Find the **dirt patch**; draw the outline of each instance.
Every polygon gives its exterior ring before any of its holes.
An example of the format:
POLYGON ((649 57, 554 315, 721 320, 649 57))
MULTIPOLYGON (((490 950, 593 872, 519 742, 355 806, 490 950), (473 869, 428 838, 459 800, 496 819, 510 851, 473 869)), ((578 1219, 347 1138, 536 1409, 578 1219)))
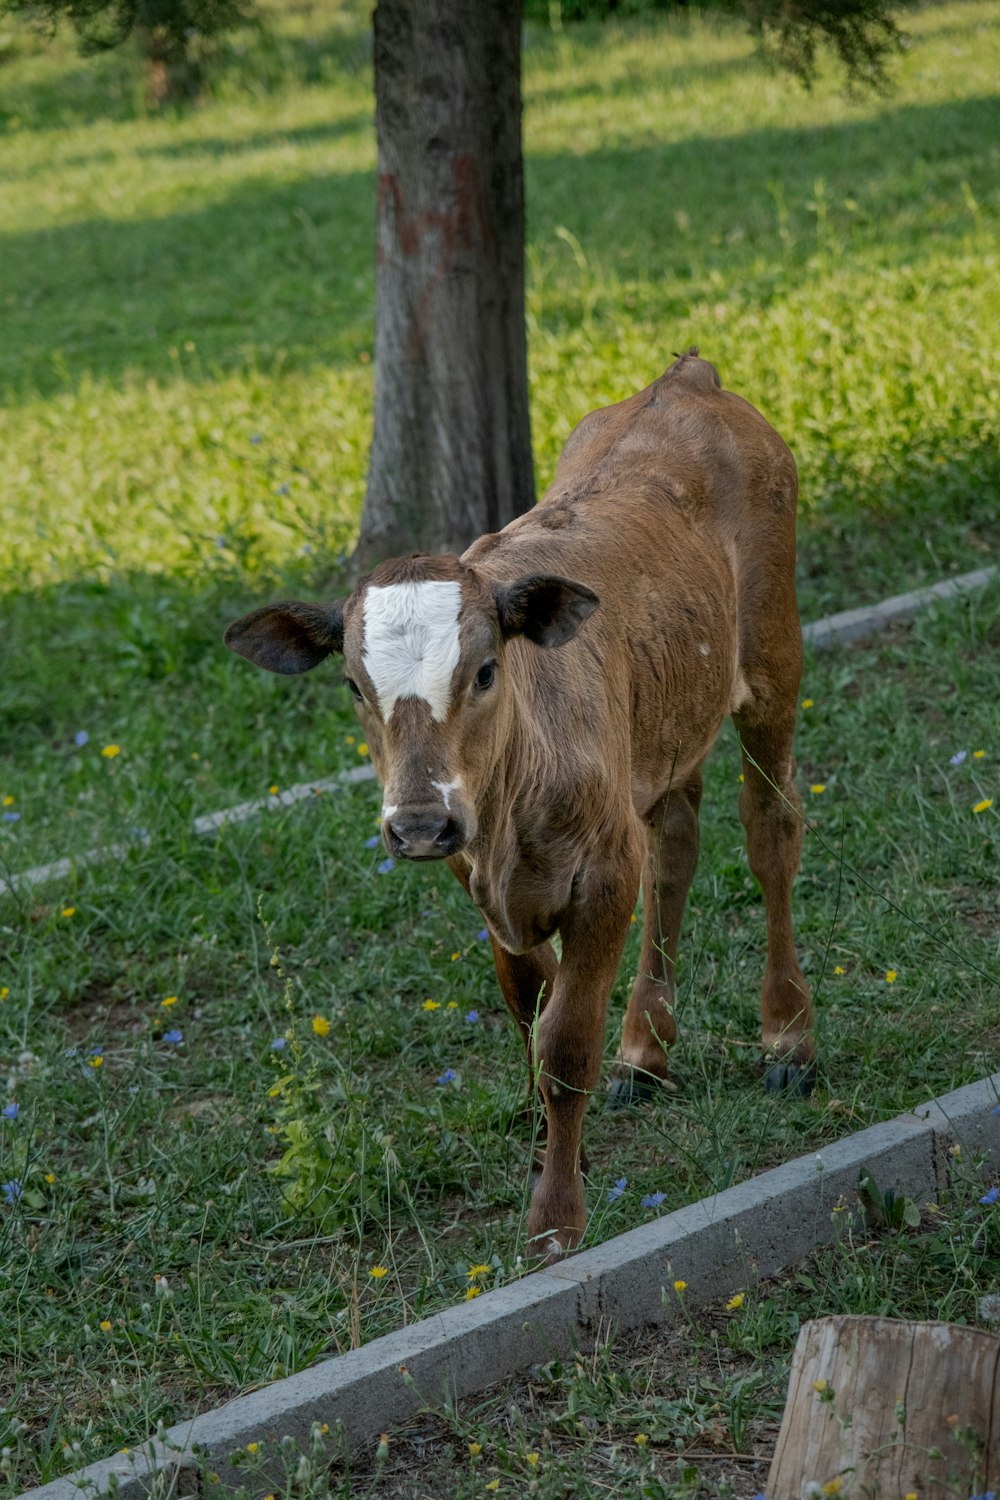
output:
POLYGON ((524 1379, 490 1388, 443 1418, 426 1412, 388 1434, 382 1458, 352 1463, 351 1479, 359 1494, 393 1500, 451 1500, 456 1493, 480 1493, 492 1479, 499 1479, 499 1493, 553 1497, 707 1495, 749 1500, 763 1490, 779 1427, 787 1377, 783 1361, 761 1361, 733 1351, 726 1342, 726 1317, 700 1316, 698 1326, 636 1331, 594 1351, 534 1369, 524 1379))

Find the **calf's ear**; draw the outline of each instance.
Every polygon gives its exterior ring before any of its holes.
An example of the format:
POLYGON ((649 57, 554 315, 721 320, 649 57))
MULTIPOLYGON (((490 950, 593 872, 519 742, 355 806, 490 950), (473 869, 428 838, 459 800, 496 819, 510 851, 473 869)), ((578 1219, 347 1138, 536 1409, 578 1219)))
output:
POLYGON ((599 603, 598 596, 586 586, 556 575, 528 575, 508 584, 494 584, 494 592, 502 634, 506 638, 521 634, 539 645, 549 647, 562 645, 574 636, 599 603))
POLYGON ((317 604, 291 600, 279 602, 253 611, 230 624, 224 635, 225 644, 232 650, 259 666, 275 673, 296 674, 310 670, 332 653, 343 650, 343 604, 317 604))

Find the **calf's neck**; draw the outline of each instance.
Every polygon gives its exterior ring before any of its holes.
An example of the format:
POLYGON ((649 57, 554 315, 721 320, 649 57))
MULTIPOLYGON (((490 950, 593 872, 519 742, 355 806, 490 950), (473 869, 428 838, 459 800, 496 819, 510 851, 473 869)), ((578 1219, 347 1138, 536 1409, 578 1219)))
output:
POLYGON ((744 753, 740 813, 766 910, 767 954, 761 1001, 767 1087, 807 1092, 815 1075, 812 1002, 793 947, 790 899, 801 846, 801 803, 793 782, 792 742, 801 670, 801 640, 794 586, 796 469, 786 444, 750 404, 722 388, 716 370, 691 350, 643 392, 584 417, 570 437, 544 500, 499 533, 480 537, 463 556, 415 556, 382 562, 345 600, 327 604, 287 601, 256 610, 228 627, 226 644, 262 668, 296 674, 340 653, 384 793, 382 836, 394 857, 446 860, 484 916, 504 998, 520 1028, 545 1112, 544 1151, 527 1221, 532 1251, 551 1258, 578 1244, 586 1224, 581 1180, 583 1113, 600 1075, 607 1003, 641 882, 644 896, 642 960, 625 1016, 611 1094, 629 1102, 665 1082, 674 1034, 674 968, 684 906, 698 857, 701 766, 727 713, 733 717, 744 753), (561 959, 549 940, 560 933, 561 959))

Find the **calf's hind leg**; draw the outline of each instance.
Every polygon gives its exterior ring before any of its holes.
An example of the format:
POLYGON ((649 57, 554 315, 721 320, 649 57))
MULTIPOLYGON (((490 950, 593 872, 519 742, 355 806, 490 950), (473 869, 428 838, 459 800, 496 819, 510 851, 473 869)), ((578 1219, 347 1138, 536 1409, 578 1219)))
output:
POLYGON ((755 721, 751 712, 742 711, 734 716, 743 751, 744 781, 740 797, 740 815, 746 831, 749 864, 763 892, 767 925, 767 964, 761 992, 762 1034, 768 1092, 788 1090, 801 1095, 810 1093, 815 1081, 814 1018, 809 989, 798 964, 794 948, 791 913, 791 889, 799 866, 802 838, 801 800, 793 782, 792 742, 795 712, 794 703, 789 711, 766 725, 755 721))

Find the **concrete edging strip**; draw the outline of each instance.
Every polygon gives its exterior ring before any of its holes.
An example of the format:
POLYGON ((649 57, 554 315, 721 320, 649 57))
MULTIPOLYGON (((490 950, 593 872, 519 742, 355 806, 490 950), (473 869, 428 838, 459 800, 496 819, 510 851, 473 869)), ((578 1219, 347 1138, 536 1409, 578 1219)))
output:
POLYGON ((671 1321, 674 1279, 685 1280, 685 1305, 696 1309, 788 1268, 835 1236, 834 1207, 854 1200, 863 1171, 871 1174, 878 1186, 921 1201, 948 1185, 949 1148, 958 1142, 967 1156, 982 1155, 994 1169, 1000 1162, 1000 1072, 982 1080, 655 1220, 547 1268, 239 1398, 170 1429, 131 1454, 122 1454, 29 1492, 31 1500, 75 1500, 82 1489, 98 1497, 115 1485, 119 1500, 140 1500, 158 1473, 161 1497, 190 1493, 197 1453, 227 1483, 241 1478, 227 1460, 250 1442, 270 1442, 288 1435, 302 1444, 313 1422, 341 1423, 352 1441, 366 1441, 421 1409, 468 1396, 539 1363, 594 1344, 610 1326, 620 1331, 671 1321))
MULTIPOLYGON (((894 621, 909 617, 926 605, 985 587, 996 576, 996 566, 990 566, 885 600, 877 604, 837 613, 802 627, 803 642, 817 649, 828 649, 837 644, 856 641, 885 628, 894 621)), ((197 817, 192 824, 194 835, 204 836, 227 824, 245 822, 264 810, 291 806, 315 794, 335 791, 350 784, 375 778, 374 768, 366 764, 331 778, 295 785, 281 792, 197 817)), ((0 878, 0 896, 22 885, 32 886, 68 876, 77 868, 111 859, 122 859, 127 851, 126 846, 114 845, 85 851, 77 855, 0 878)))

